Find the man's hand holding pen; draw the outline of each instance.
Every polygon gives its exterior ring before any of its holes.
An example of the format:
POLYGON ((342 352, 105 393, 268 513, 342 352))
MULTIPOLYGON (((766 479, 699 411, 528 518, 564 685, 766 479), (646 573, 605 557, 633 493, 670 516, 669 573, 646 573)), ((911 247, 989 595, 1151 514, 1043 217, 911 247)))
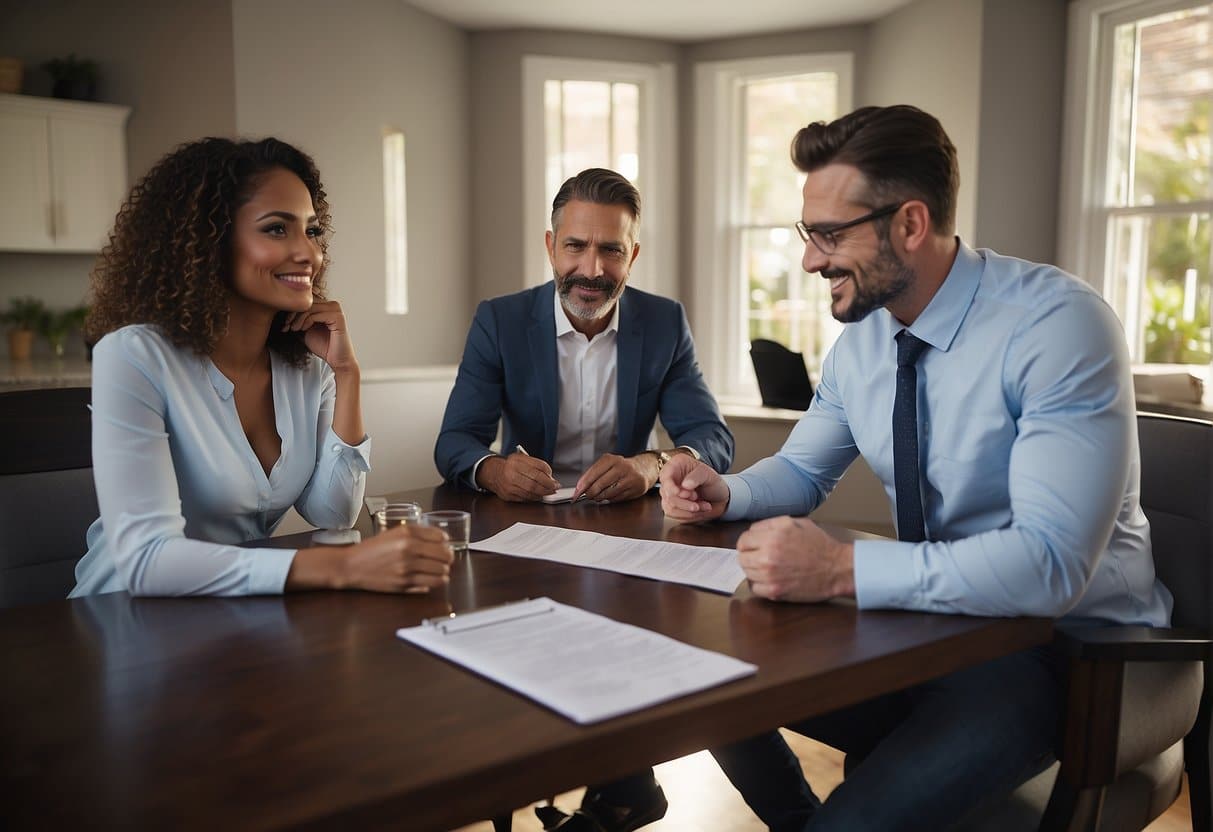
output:
POLYGON ((536 501, 558 489, 561 485, 553 478, 551 466, 543 460, 530 456, 520 444, 510 456, 496 456, 485 459, 477 471, 477 484, 505 500, 515 502, 536 501))

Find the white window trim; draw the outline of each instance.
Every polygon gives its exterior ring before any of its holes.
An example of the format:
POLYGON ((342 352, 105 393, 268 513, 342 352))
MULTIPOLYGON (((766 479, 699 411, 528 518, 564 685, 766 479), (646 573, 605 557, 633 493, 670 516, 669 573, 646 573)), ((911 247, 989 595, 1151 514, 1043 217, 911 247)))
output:
POLYGON ((1108 209, 1105 205, 1110 97, 1106 93, 1111 83, 1113 52, 1110 43, 1100 45, 1101 37, 1110 38, 1112 24, 1190 7, 1193 0, 1075 0, 1070 7, 1069 16, 1062 155, 1062 178, 1059 202, 1058 247, 1058 265, 1087 282, 1103 293, 1109 242, 1106 233, 1108 209))
MULTIPOLYGON (((739 222, 743 210, 740 166, 734 163, 740 152, 744 125, 740 117, 740 83, 742 79, 773 78, 828 71, 838 74, 838 110, 841 115, 852 110, 854 61, 852 53, 838 52, 699 63, 695 69, 696 141, 692 209, 694 236, 691 273, 694 283, 693 322, 699 358, 709 384, 719 395, 737 395, 746 392, 735 390, 729 371, 729 347, 740 339, 745 302, 731 266, 741 258, 728 229, 739 222)), ((795 215, 787 218, 789 227, 799 217, 795 215)), ((788 161, 788 176, 796 174, 788 161)))
POLYGON ((523 84, 522 103, 523 139, 523 224, 524 234, 522 287, 537 286, 551 279, 551 269, 542 243, 548 229, 553 195, 545 193, 544 81, 551 79, 636 83, 639 87, 641 125, 639 171, 642 203, 641 250, 628 284, 675 299, 678 295, 678 269, 674 211, 677 158, 675 148, 676 129, 675 70, 673 64, 651 64, 573 59, 529 54, 522 59, 523 84))

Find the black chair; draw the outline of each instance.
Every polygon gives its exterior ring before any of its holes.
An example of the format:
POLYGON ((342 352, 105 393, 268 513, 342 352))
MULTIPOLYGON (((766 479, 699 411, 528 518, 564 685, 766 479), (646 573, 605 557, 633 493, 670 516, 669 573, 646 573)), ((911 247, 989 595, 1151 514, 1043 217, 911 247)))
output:
POLYGON ((0 465, 0 608, 64 598, 74 585, 74 566, 86 550, 85 531, 99 513, 92 474, 90 388, 56 388, 0 393, 0 436, 6 444, 0 465))
POLYGON ((793 352, 778 342, 765 339, 753 339, 751 343, 750 353, 762 401, 763 406, 805 411, 812 401, 813 391, 801 353, 793 352))
POLYGON ((1102 627, 1064 630, 1058 637, 1071 656, 1067 706, 1057 754, 1059 763, 1018 789, 1010 798, 985 807, 959 828, 970 831, 995 832, 1026 829, 1137 832, 1165 812, 1180 794, 1183 771, 1187 769, 1193 832, 1210 832, 1211 804, 1210 759, 1210 624, 1213 601, 1213 423, 1144 413, 1137 415, 1141 450, 1141 503, 1149 521, 1157 574, 1174 596, 1173 629, 1137 627, 1102 627))

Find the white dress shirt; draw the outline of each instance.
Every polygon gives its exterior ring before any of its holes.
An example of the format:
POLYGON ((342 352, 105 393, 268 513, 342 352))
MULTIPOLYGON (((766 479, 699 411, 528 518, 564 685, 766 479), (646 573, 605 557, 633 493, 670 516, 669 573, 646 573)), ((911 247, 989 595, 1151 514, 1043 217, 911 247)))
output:
POLYGON ((104 336, 94 350, 92 400, 94 474, 101 516, 87 531, 88 552, 77 565, 74 596, 125 590, 137 595, 234 595, 282 593, 295 550, 243 548, 235 544, 268 537, 292 504, 313 525, 328 528, 351 527, 360 508, 369 464, 370 439, 350 447, 331 428, 336 388, 332 370, 318 357, 299 369, 271 351, 272 384, 276 429, 282 441, 280 456, 267 476, 242 429, 234 401, 234 385, 209 359, 175 346, 154 327, 135 324, 104 336))
POLYGON ((558 290, 554 294, 559 393, 559 418, 553 464, 553 476, 565 487, 574 485, 583 473, 604 454, 613 452, 616 446, 618 413, 617 390, 617 341, 619 306, 616 301, 606 330, 589 339, 574 328, 562 306, 558 290))

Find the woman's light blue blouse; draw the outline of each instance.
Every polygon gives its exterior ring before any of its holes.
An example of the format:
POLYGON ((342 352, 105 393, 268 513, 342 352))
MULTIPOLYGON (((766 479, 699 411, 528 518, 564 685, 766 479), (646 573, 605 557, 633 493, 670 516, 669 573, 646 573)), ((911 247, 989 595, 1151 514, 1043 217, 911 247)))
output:
POLYGON ((155 327, 134 324, 104 336, 93 351, 92 450, 100 517, 87 532, 88 551, 77 566, 74 596, 125 590, 137 595, 244 595, 282 592, 295 550, 242 548, 235 544, 268 537, 292 504, 307 521, 321 528, 352 527, 361 505, 369 463, 370 439, 352 447, 336 436, 331 427, 335 396, 335 377, 326 363, 313 356, 304 368, 296 368, 271 351, 272 387, 277 431, 282 441, 281 454, 267 478, 243 431, 234 402, 234 385, 209 359, 174 346, 155 327))

